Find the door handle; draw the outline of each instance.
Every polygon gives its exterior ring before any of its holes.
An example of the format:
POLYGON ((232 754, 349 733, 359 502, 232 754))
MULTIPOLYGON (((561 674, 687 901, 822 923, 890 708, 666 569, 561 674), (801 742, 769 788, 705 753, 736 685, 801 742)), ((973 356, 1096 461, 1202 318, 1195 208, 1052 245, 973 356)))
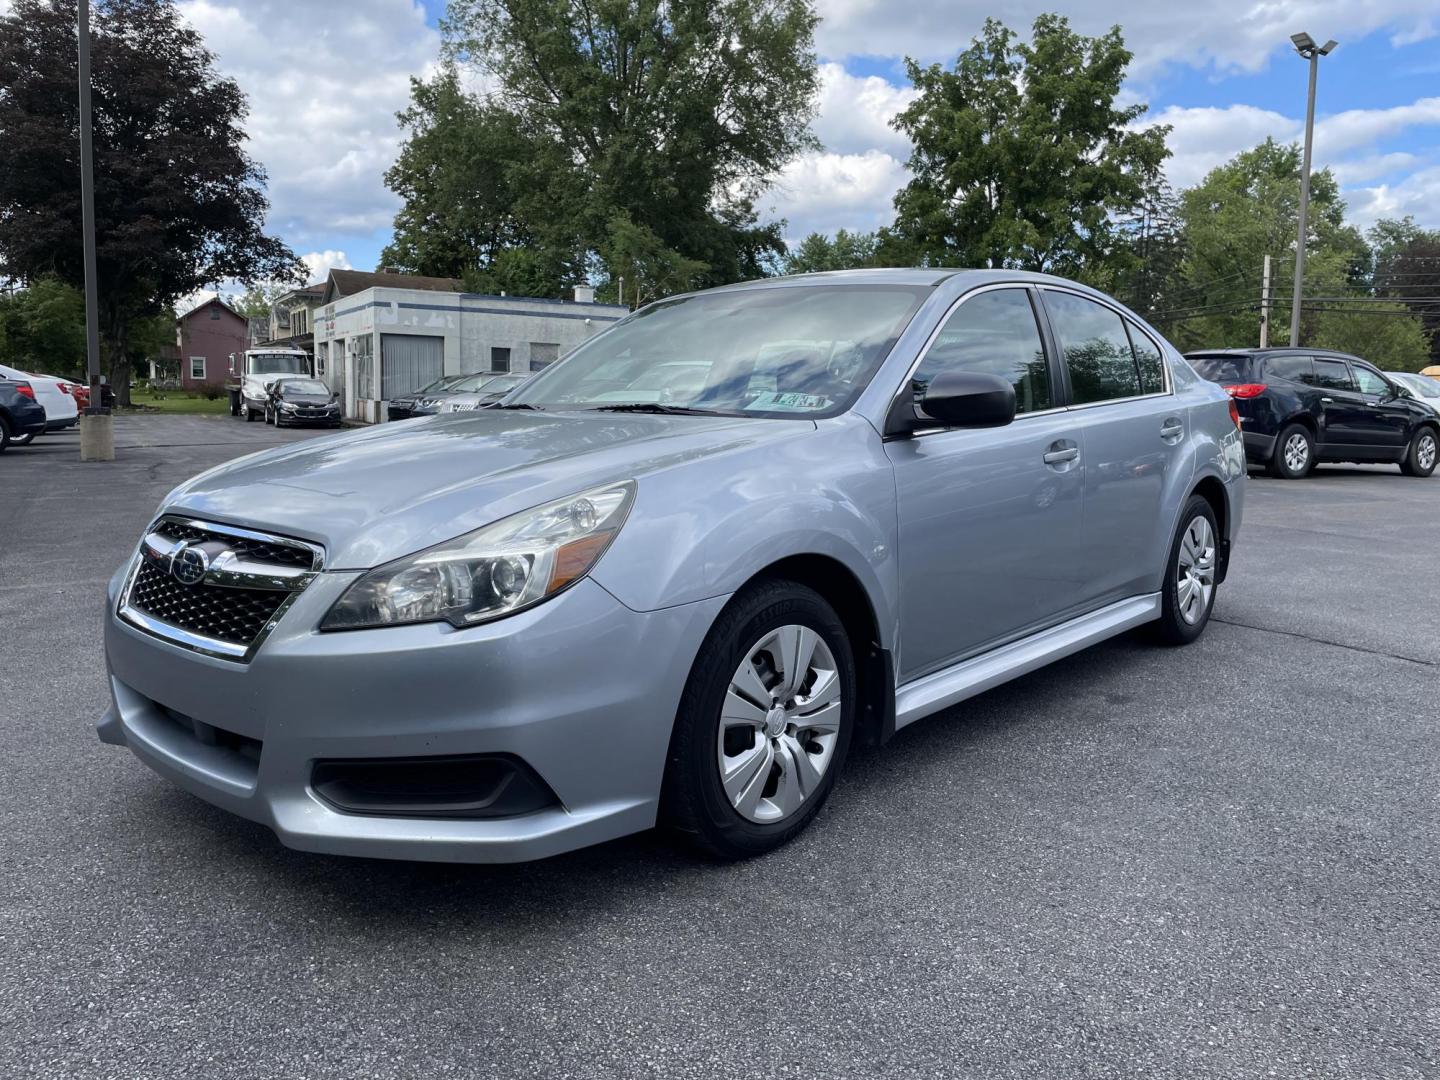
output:
POLYGON ((1079 455, 1079 447, 1067 447, 1069 448, 1053 449, 1043 455, 1044 462, 1049 465, 1063 464, 1078 459, 1079 455))
POLYGON ((1165 421, 1160 430, 1160 434, 1163 440, 1168 441, 1178 440, 1184 434, 1184 427, 1182 422, 1174 418, 1170 418, 1165 421))

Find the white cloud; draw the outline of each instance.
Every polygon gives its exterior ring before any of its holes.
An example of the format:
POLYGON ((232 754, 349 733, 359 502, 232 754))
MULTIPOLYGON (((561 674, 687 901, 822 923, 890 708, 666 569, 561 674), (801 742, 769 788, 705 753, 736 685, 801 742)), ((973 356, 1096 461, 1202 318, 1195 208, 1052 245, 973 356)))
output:
POLYGON ((409 100, 409 77, 431 71, 440 43, 417 0, 352 0, 320 10, 280 0, 182 0, 179 8, 216 54, 219 72, 234 78, 249 97, 248 151, 269 172, 270 228, 298 250, 333 243, 338 233, 365 234, 389 227, 399 203, 384 186, 382 176, 397 154, 401 135, 394 116, 409 100))
POLYGON ((909 55, 925 61, 950 60, 978 33, 986 17, 993 14, 1014 29, 1026 30, 1037 14, 1061 7, 1078 32, 1100 34, 1117 23, 1123 26, 1127 45, 1136 55, 1131 71, 1138 77, 1172 62, 1251 72, 1263 68, 1277 49, 1288 48, 1288 35, 1304 27, 1321 38, 1354 39, 1377 30, 1389 31, 1395 45, 1419 40, 1434 33, 1435 0, 1213 0, 1202 9, 1183 9, 1153 0, 1076 0, 1060 5, 1051 0, 869 0, 817 0, 822 21, 816 35, 820 54, 827 58, 909 55))
POLYGON ((889 222, 893 215, 892 198, 908 178, 904 164, 883 150, 872 149, 863 153, 843 154, 828 151, 805 155, 785 168, 771 192, 774 214, 787 220, 787 238, 799 240, 813 231, 832 233, 840 228, 869 231, 889 222))
POLYGON ((1412 215, 1421 226, 1433 228, 1440 227, 1440 180, 1440 165, 1414 172, 1398 183, 1357 189, 1347 192, 1351 219, 1362 227, 1367 227, 1379 218, 1399 218, 1412 215))
POLYGON ((898 86, 879 76, 860 77, 848 73, 840 63, 827 62, 820 65, 821 85, 818 116, 812 127, 828 151, 844 154, 880 149, 900 158, 909 157, 909 140, 890 126, 891 120, 919 95, 911 86, 898 86))
POLYGON ((326 279, 330 269, 352 269, 351 264, 344 251, 340 251, 327 249, 323 251, 313 251, 300 256, 301 262, 305 265, 307 272, 307 283, 312 284, 326 279))
POLYGON ((1279 113, 1246 105, 1234 105, 1222 108, 1212 107, 1189 108, 1173 106, 1146 120, 1143 127, 1166 123, 1173 128, 1166 142, 1173 154, 1165 166, 1167 178, 1175 189, 1192 186, 1209 172, 1241 151, 1252 147, 1271 137, 1283 142, 1293 140, 1301 134, 1301 124, 1279 113))

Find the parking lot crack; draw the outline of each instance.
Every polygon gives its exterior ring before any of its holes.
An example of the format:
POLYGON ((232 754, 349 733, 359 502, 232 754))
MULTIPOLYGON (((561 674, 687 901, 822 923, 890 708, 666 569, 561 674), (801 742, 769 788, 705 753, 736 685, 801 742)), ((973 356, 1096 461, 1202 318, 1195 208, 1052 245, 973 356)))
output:
POLYGON ((1394 659, 1428 667, 1437 667, 1437 661, 1388 651, 1321 638, 1295 631, 1283 630, 1211 616, 1213 622, 1249 629, 1260 632, 1275 634, 1361 653, 1394 659))

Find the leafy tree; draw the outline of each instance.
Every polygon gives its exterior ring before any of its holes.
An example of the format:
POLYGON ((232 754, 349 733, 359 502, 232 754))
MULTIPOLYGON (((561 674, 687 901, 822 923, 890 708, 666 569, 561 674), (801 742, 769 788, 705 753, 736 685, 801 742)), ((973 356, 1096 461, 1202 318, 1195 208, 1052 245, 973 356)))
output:
MULTIPOLYGON (((1183 348, 1241 346, 1257 344, 1263 258, 1268 253, 1273 257, 1271 344, 1288 343, 1295 239, 1298 223, 1301 155, 1298 147, 1268 140, 1211 171, 1200 183, 1180 194, 1180 219, 1184 232, 1185 253, 1181 267, 1181 287, 1155 321, 1183 348)), ((1307 295, 1329 295, 1353 288, 1353 269, 1368 262, 1368 251, 1360 234, 1344 220, 1345 207, 1336 181, 1329 169, 1312 173, 1308 224, 1306 286, 1307 295)), ((1301 339, 1310 343, 1317 315, 1306 315, 1301 339)))
POLYGON ((549 292, 592 276, 611 282, 625 271, 605 264, 607 252, 623 259, 643 249, 647 266, 658 256, 670 269, 644 275, 652 284, 689 278, 676 267, 697 272, 694 285, 710 285, 763 274, 784 250, 779 224, 759 224, 754 202, 770 178, 800 151, 816 144, 808 130, 819 80, 811 41, 817 20, 809 0, 452 0, 443 25, 451 70, 413 88, 411 109, 400 116, 411 138, 387 181, 406 201, 397 221, 393 262, 445 272, 496 274, 506 264, 499 252, 524 247, 531 255, 508 265, 554 275, 549 292), (485 97, 467 96, 456 73, 475 72, 494 90, 485 97))
POLYGON ((796 274, 878 266, 878 236, 874 233, 860 233, 839 229, 832 238, 819 233, 812 233, 787 255, 784 265, 785 274, 796 274))
MULTIPOLYGON (((170 0, 96 0, 92 28, 92 46, 99 322, 114 387, 122 404, 128 401, 131 329, 136 320, 165 314, 178 299, 215 280, 303 279, 292 251, 262 230, 265 213, 264 172, 243 150, 246 100, 238 85, 214 72, 213 57, 170 0)), ((0 275, 28 283, 49 275, 78 288, 83 282, 79 197, 76 12, 74 0, 13 0, 8 14, 0 16, 0 275)))
POLYGON ((1168 127, 1134 128, 1146 106, 1115 107, 1130 57, 1118 27, 1095 39, 1075 34, 1063 17, 1043 14, 1035 20, 1030 44, 992 18, 949 70, 907 61, 907 71, 920 96, 893 121, 915 144, 908 164, 914 178, 895 197, 896 222, 882 239, 882 258, 887 262, 1022 268, 1075 275, 1116 256, 1116 217, 1137 211, 1158 182, 1168 127))
POLYGON ((0 298, 0 356, 7 365, 27 370, 77 379, 83 372, 85 360, 84 299, 78 290, 51 276, 35 279, 30 286, 0 298))
POLYGON ((1428 362, 1430 343, 1420 317, 1408 314, 1404 303, 1367 304, 1360 310, 1333 310, 1320 312, 1313 319, 1313 333, 1301 340, 1317 347, 1333 349, 1361 357, 1385 370, 1416 372, 1428 362))
POLYGON ((1417 226, 1411 217, 1399 220, 1383 219, 1373 226, 1367 235, 1374 254, 1373 284, 1376 295, 1400 299, 1421 318, 1427 339, 1427 363, 1440 363, 1440 304, 1421 298, 1440 296, 1440 230, 1426 230, 1417 226))
POLYGON ((616 290, 614 298, 637 308, 658 298, 692 289, 709 268, 704 263, 688 258, 665 246, 653 231, 618 213, 611 221, 607 241, 601 253, 601 260, 612 276, 611 284, 616 290), (618 292, 621 279, 625 284, 624 295, 618 292))
POLYGON ((248 318, 255 317, 267 317, 277 299, 294 286, 289 282, 256 282, 248 287, 244 293, 237 296, 233 295, 225 297, 225 301, 239 313, 248 318))

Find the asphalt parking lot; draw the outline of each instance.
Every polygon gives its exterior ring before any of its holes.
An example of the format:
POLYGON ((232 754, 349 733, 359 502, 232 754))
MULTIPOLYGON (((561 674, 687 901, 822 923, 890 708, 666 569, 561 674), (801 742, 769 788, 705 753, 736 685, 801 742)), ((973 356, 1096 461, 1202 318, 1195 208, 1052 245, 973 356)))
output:
POLYGON ((883 751, 854 756, 829 806, 806 835, 768 859, 717 867, 649 834, 534 865, 477 868, 349 860, 288 852, 268 832, 187 796, 93 734, 105 701, 100 626, 103 587, 164 493, 194 471, 275 441, 309 437, 218 417, 119 417, 115 465, 81 465, 73 432, 0 456, 0 866, 0 1076, 9 1077, 1258 1077, 1437 1077, 1440 1067, 1440 481, 1403 478, 1395 468, 1323 467, 1306 482, 1253 481, 1244 533, 1208 633, 1195 647, 1165 651, 1131 636, 1097 647, 904 731, 883 751))

